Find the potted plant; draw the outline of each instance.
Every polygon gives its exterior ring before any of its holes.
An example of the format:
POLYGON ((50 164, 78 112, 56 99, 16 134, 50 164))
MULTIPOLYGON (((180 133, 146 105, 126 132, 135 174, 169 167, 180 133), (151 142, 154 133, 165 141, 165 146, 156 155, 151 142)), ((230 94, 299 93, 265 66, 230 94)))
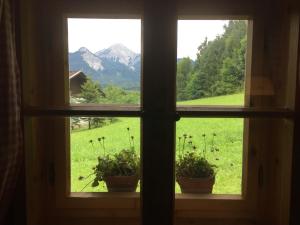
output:
MULTIPOLYGON (((130 136, 130 128, 127 128, 128 133, 129 137, 129 149, 123 149, 117 153, 113 154, 105 154, 105 137, 98 138, 98 143, 103 150, 102 156, 99 156, 97 165, 93 168, 93 172, 87 177, 94 175, 93 180, 88 184, 92 183, 92 187, 95 187, 99 185, 101 181, 104 181, 107 187, 108 192, 135 192, 136 190, 139 179, 140 164, 140 160, 138 155, 136 154, 134 146, 134 136, 130 136)), ((94 141, 90 140, 91 145, 94 147, 94 141)), ((78 179, 85 179, 83 176, 78 179)), ((86 185, 82 190, 87 186, 86 185)))
MULTIPOLYGON (((212 193, 214 183, 215 183, 216 170, 216 166, 208 161, 206 157, 207 151, 206 136, 204 133, 202 136, 204 140, 204 145, 201 151, 198 151, 196 146, 192 143, 192 137, 185 134, 183 136, 178 138, 179 140, 178 144, 179 156, 176 162, 176 179, 180 187, 182 193, 200 193, 207 194, 212 193)), ((215 147, 214 139, 216 135, 215 132, 212 137, 211 145, 209 151, 213 153, 219 151, 219 149, 215 147)), ((220 160, 217 157, 216 160, 220 160)))

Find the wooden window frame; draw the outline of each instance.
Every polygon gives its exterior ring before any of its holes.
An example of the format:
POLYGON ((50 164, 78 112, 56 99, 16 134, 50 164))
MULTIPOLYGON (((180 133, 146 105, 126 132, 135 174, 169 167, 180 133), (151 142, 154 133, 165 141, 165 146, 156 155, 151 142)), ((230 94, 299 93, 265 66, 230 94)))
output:
MULTIPOLYGON (((49 189, 55 193, 56 199, 56 206, 60 208, 81 209, 85 208, 92 209, 115 209, 110 215, 122 217, 130 210, 129 216, 139 217, 140 205, 146 202, 150 204, 142 208, 143 224, 150 224, 154 221, 151 217, 159 218, 160 215, 163 223, 168 224, 173 220, 170 216, 174 212, 176 217, 211 217, 253 218, 257 217, 256 205, 258 196, 253 193, 247 194, 248 201, 243 196, 225 195, 204 195, 182 194, 174 196, 174 176, 167 179, 167 184, 162 192, 168 193, 164 199, 151 199, 152 195, 157 196, 158 192, 152 193, 145 184, 145 189, 141 201, 138 194, 84 193, 73 193, 69 196, 66 196, 65 176, 60 176, 59 171, 68 169, 65 164, 65 156, 61 157, 61 141, 54 138, 52 145, 55 150, 49 165, 55 164, 55 186, 49 189), (156 215, 149 212, 161 202, 167 203, 160 208, 169 208, 168 212, 162 212, 156 215)), ((26 106, 24 110, 30 121, 46 117, 55 119, 47 121, 54 130, 62 130, 66 133, 65 117, 77 115, 92 116, 123 116, 138 117, 146 121, 143 125, 142 134, 153 121, 163 118, 170 118, 174 122, 177 116, 203 118, 207 117, 238 118, 243 118, 254 121, 258 118, 274 118, 294 120, 294 109, 267 107, 260 107, 260 105, 241 107, 194 107, 187 109, 182 106, 175 107, 175 76, 165 76, 162 86, 170 82, 174 85, 166 92, 162 91, 169 101, 169 105, 164 106, 162 101, 157 105, 154 112, 151 108, 129 107, 120 109, 110 106, 96 107, 72 106, 65 106, 67 99, 61 100, 57 96, 49 97, 52 106, 48 107, 39 105, 35 106, 26 106)), ((177 24, 177 15, 173 13, 165 15, 166 9, 170 7, 170 3, 162 3, 162 9, 154 9, 149 2, 142 19, 150 29, 146 35, 153 31, 157 22, 151 15, 163 16, 172 25, 168 29, 167 24, 159 25, 161 29, 166 28, 171 34, 175 32, 175 20, 177 24)), ((160 41, 158 37, 154 37, 161 45, 166 43, 167 47, 163 53, 172 56, 161 63, 167 67, 167 72, 174 75, 176 58, 176 51, 169 50, 176 45, 174 37, 164 35, 160 41)), ((262 58, 261 51, 261 44, 263 36, 258 35, 260 26, 253 32, 252 55, 259 59, 249 68, 251 74, 259 74, 261 69, 258 62, 262 58)), ((147 74, 160 66, 150 69, 151 62, 160 63, 147 58, 150 55, 157 55, 157 52, 150 52, 152 44, 149 36, 143 43, 146 48, 146 62, 144 66, 145 75, 142 80, 149 87, 153 84, 154 78, 148 79, 147 74)), ((230 14, 226 12, 216 13, 216 16, 205 15, 205 8, 198 14, 204 14, 203 18, 211 19, 222 18, 243 18, 244 16, 230 14)), ((169 160, 165 153, 162 158, 170 164, 166 174, 170 173, 170 167, 174 166, 174 148, 173 144, 168 145, 169 153, 173 156, 169 160)), ((152 91, 144 87, 145 94, 141 101, 150 106, 152 101, 152 91)), ((154 161, 152 156, 150 160, 144 164, 147 179, 153 179, 149 171, 149 163, 154 161)), ((256 185, 257 174, 251 176, 251 186, 246 185, 249 189, 257 190, 252 185, 256 185)), ((136 17, 121 13, 114 14, 113 18, 132 18, 136 17)), ((60 73, 66 65, 66 56, 64 56, 64 64, 57 63, 60 73)), ((174 131, 175 126, 169 121, 164 125, 166 131, 170 126, 174 131)), ((54 46, 61 46, 58 35, 54 40, 54 46)), ((59 86, 57 90, 64 90, 65 98, 69 94, 66 88, 59 86)), ((191 18, 199 18, 191 7, 191 18)), ((85 15, 98 17, 98 13, 81 13, 85 15)), ((168 137, 170 144, 174 138, 174 133, 168 137)), ((259 166, 251 160, 250 164, 254 164, 256 172, 259 166)), ((163 181, 168 176, 164 175, 157 180, 163 181)), ((247 153, 247 157, 255 154, 252 150, 247 153)), ((250 102, 251 92, 246 94, 250 102)), ((55 51, 50 56, 63 52, 55 51)), ((153 137, 153 131, 147 138, 153 137)), ((155 171, 164 167, 156 167, 155 171)), ((179 14, 184 13, 178 9, 179 14)), ((55 86, 56 81, 50 85, 55 86)), ((112 16, 108 13, 107 18, 112 16)), ((66 145, 62 148, 67 150, 66 145)), ((244 12, 248 15, 252 13, 244 12)), ((101 13, 100 18, 104 18, 101 13)))

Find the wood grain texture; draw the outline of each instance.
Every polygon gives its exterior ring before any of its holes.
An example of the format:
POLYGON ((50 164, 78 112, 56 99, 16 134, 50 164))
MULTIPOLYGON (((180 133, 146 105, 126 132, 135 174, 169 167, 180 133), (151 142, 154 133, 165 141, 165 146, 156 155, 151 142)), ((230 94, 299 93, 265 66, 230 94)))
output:
POLYGON ((174 5, 155 1, 144 15, 143 1, 102 1, 91 0, 88 5, 85 1, 58 0, 41 2, 33 0, 23 5, 24 19, 22 29, 24 91, 25 105, 34 107, 25 107, 26 155, 26 163, 29 225, 52 224, 70 225, 92 224, 173 224, 242 225, 259 224, 286 225, 289 215, 289 184, 292 136, 294 136, 292 199, 291 204, 291 225, 299 225, 299 176, 297 163, 299 159, 297 152, 299 148, 299 65, 297 65, 299 54, 292 51, 299 38, 289 40, 295 45, 289 45, 287 27, 287 15, 281 13, 280 8, 267 1, 226 1, 218 0, 208 1, 182 0, 178 1, 178 15, 174 17, 174 5), (65 29, 62 21, 66 15, 100 17, 144 17, 144 64, 143 79, 145 95, 143 99, 144 108, 128 106, 120 107, 107 106, 103 107, 53 107, 59 105, 66 105, 68 92, 64 75, 67 69, 65 29), (253 27, 251 44, 252 52, 247 59, 252 63, 247 70, 251 75, 246 82, 247 107, 175 107, 176 31, 175 24, 177 17, 190 18, 250 18, 253 27), (144 117, 142 133, 144 140, 143 164, 142 201, 136 196, 107 196, 95 197, 95 194, 71 194, 69 186, 69 135, 64 117, 72 115, 93 115, 134 116, 144 117), (243 180, 243 197, 225 196, 209 198, 190 196, 174 196, 174 120, 176 112, 183 117, 238 117, 245 118, 243 180), (274 81, 276 96, 263 96, 251 95, 254 80, 249 78, 261 76, 267 77, 274 81), (54 163, 56 174, 54 186, 47 181, 49 164, 54 163), (293 75, 287 83, 288 73, 293 74, 296 69, 298 76, 296 97, 290 92, 295 84, 293 75), (292 108, 294 99, 296 104, 296 112, 292 108), (259 168, 264 168, 259 177, 259 168), (157 78, 162 82, 157 85, 157 78), (278 13, 271 13, 274 9, 278 13))
MULTIPOLYGON (((143 95, 142 99, 143 109, 146 113, 175 114, 175 86, 177 37, 177 28, 176 5, 170 0, 163 1, 155 0, 153 1, 144 1, 144 10, 143 25, 144 29, 143 38, 143 51, 142 55, 143 65, 143 74, 142 85, 143 95)), ((141 214, 141 221, 143 225, 172 225, 174 214, 174 197, 175 189, 174 166, 175 153, 174 149, 175 141, 175 120, 163 120, 157 117, 147 116, 142 121, 142 143, 143 149, 141 153, 142 157, 141 202, 142 209, 141 214)))
MULTIPOLYGON (((296 15, 293 15, 297 23, 296 23, 298 31, 298 37, 293 37, 298 40, 297 56, 296 77, 296 89, 295 104, 295 114, 296 112, 294 127, 294 132, 293 136, 294 138, 293 142, 292 169, 292 176, 291 191, 290 214, 290 225, 296 225, 300 224, 300 216, 299 212, 300 206, 300 165, 299 166, 300 156, 299 150, 300 148, 300 138, 299 140, 300 134, 300 59, 300 36, 299 32, 300 28, 300 7, 298 7, 298 11, 296 15)), ((299 1, 297 6, 300 6, 299 1)))
POLYGON ((226 106, 180 106, 176 108, 176 113, 171 113, 144 111, 139 106, 135 106, 99 105, 92 106, 76 106, 54 107, 43 108, 37 107, 25 107, 24 112, 26 116, 96 116, 122 116, 135 117, 137 116, 145 118, 149 117, 154 118, 158 118, 169 119, 167 118, 175 119, 177 112, 177 116, 186 117, 210 117, 233 118, 245 118, 256 117, 275 118, 294 118, 294 114, 293 110, 285 108, 263 107, 248 107, 226 106))

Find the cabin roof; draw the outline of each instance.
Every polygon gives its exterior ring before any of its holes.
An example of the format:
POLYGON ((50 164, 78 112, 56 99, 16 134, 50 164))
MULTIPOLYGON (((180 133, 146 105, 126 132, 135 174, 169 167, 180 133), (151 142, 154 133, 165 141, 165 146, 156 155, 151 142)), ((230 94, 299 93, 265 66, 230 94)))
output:
POLYGON ((69 71, 69 79, 71 79, 79 75, 79 74, 83 74, 82 71, 78 70, 79 71, 69 71))

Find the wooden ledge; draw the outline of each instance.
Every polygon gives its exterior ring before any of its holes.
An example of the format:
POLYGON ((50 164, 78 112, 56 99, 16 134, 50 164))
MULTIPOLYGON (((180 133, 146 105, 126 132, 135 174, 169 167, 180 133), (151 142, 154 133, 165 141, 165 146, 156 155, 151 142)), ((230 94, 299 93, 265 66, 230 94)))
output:
POLYGON ((206 118, 255 118, 259 117, 262 118, 282 118, 293 119, 295 118, 295 114, 293 110, 284 108, 265 108, 251 107, 229 106, 178 106, 176 109, 176 113, 160 112, 146 112, 142 110, 141 106, 137 105, 77 105, 75 106, 41 107, 26 106, 23 110, 25 116, 37 117, 42 116, 59 116, 63 117, 74 116, 99 116, 134 117, 151 117, 161 119, 172 119, 176 120, 176 118, 185 117, 195 118, 199 117, 206 118))
POLYGON ((138 192, 118 192, 120 193, 114 192, 71 192, 69 196, 69 198, 88 198, 86 199, 93 198, 103 198, 108 199, 106 198, 115 199, 139 199, 140 197, 140 193, 138 192))

